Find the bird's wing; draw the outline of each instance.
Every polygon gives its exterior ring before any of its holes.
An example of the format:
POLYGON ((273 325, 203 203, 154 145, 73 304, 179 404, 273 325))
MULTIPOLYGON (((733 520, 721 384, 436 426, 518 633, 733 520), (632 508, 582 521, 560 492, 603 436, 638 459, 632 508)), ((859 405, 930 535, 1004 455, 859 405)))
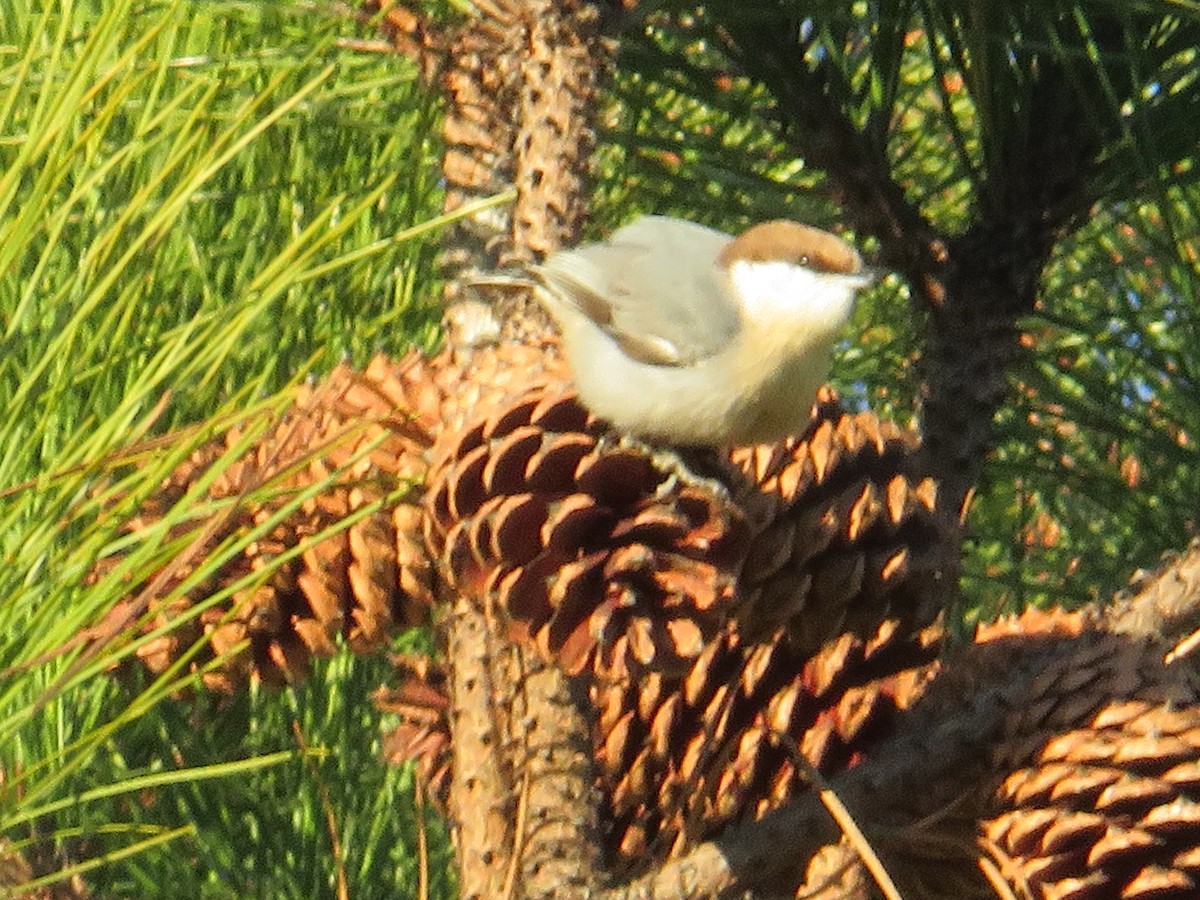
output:
POLYGON ((646 364, 684 367, 712 355, 728 345, 739 329, 738 312, 723 287, 716 259, 731 237, 707 227, 674 219, 646 216, 618 230, 604 243, 591 244, 553 254, 534 271, 549 290, 551 313, 556 302, 582 314, 608 333, 627 355, 646 364))

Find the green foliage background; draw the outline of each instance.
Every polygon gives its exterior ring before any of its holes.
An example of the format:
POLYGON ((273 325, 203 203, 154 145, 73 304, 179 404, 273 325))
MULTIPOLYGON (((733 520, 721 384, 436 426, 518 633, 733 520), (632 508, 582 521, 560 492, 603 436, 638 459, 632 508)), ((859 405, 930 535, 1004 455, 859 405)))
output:
MULTIPOLYGON (((357 36, 355 21, 299 3, 97 2, 0 2, 0 471, 0 671, 0 830, 12 851, 24 851, 62 878, 81 868, 95 897, 225 897, 410 896, 418 891, 418 831, 429 829, 431 896, 449 896, 445 847, 437 823, 415 810, 411 776, 378 763, 379 718, 366 698, 386 677, 384 660, 334 659, 299 689, 220 700, 199 694, 166 699, 185 686, 177 669, 138 683, 116 683, 99 673, 136 648, 116 645, 75 673, 63 667, 61 648, 121 596, 128 573, 149 570, 180 549, 158 530, 131 543, 118 526, 190 447, 256 405, 286 403, 286 386, 348 358, 362 365, 379 348, 395 353, 432 338, 437 287, 429 274, 440 203, 436 106, 403 59, 348 48, 340 39, 357 36), (109 455, 150 431, 202 422, 189 444, 146 454, 140 473, 108 464, 109 455), (91 587, 82 583, 94 561, 119 547, 131 552, 122 567, 91 587)), ((220 514, 194 503, 173 513, 175 523, 220 514)))

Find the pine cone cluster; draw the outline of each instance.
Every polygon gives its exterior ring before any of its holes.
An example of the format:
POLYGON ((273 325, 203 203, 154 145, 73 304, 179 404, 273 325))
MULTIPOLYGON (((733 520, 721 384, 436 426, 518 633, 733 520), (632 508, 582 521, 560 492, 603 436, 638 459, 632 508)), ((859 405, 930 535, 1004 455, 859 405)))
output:
MULTIPOLYGON (((428 543, 454 590, 473 597, 521 641, 575 674, 586 674, 596 718, 593 736, 609 858, 615 869, 629 874, 681 852, 733 821, 759 816, 808 788, 795 753, 822 771, 837 772, 857 762, 917 693, 940 642, 938 616, 946 584, 948 533, 936 520, 933 482, 907 474, 914 448, 912 437, 865 414, 849 415, 831 395, 823 395, 807 433, 780 445, 739 449, 723 464, 722 479, 735 503, 639 446, 613 441, 569 393, 551 386, 511 398, 441 442, 427 482, 428 543), (817 629, 802 624, 813 614, 825 619, 817 629)), ((400 695, 425 697, 420 713, 404 706, 394 742, 426 772, 445 772, 448 726, 432 727, 441 675, 424 681, 402 672, 400 695)))
MULTIPOLYGON (((1009 619, 980 630, 975 644, 937 672, 937 630, 899 640, 900 630, 890 622, 869 642, 845 634, 806 659, 780 630, 773 640, 742 646, 733 623, 681 677, 657 672, 619 684, 593 684, 590 697, 597 717, 593 734, 608 860, 617 877, 630 877, 683 853, 733 822, 760 816, 811 789, 796 754, 827 777, 863 766, 868 827, 884 823, 881 854, 909 897, 992 897, 999 879, 1024 898, 1196 897, 1200 834, 1200 705, 1186 669, 1163 664, 1161 647, 1088 625, 1080 614, 1056 612, 1009 619), (900 776, 870 775, 874 751, 895 737, 898 726, 910 742, 900 776), (980 856, 992 859, 992 885, 980 873, 980 856)), ((438 673, 414 679, 411 667, 403 695, 421 698, 420 727, 404 758, 416 758, 435 789, 444 790, 449 737, 438 673)))
MULTIPOLYGON (((163 622, 248 568, 265 567, 305 539, 304 553, 279 566, 264 585, 200 614, 193 629, 177 629, 142 652, 150 665, 163 667, 205 629, 216 652, 248 636, 251 650, 209 674, 233 682, 255 672, 270 682, 301 676, 311 654, 329 653, 339 635, 360 651, 376 646, 389 627, 423 620, 443 590, 473 597, 500 628, 569 672, 587 676, 596 717, 594 743, 611 859, 625 872, 680 852, 732 821, 759 816, 804 788, 797 752, 823 772, 854 765, 917 691, 922 670, 936 655, 947 532, 935 520, 933 482, 910 474, 913 438, 864 414, 852 415, 824 394, 804 435, 777 445, 740 449, 712 464, 725 487, 694 477, 684 464, 614 436, 580 406, 555 357, 538 348, 503 345, 466 353, 374 360, 362 375, 341 366, 320 388, 307 390, 248 456, 229 465, 209 489, 213 497, 238 498, 235 517, 210 537, 214 542, 279 512, 285 500, 321 478, 330 480, 209 582, 157 612, 163 622), (288 491, 264 492, 253 479, 279 477, 288 491), (370 513, 340 531, 334 523, 370 505, 370 513)), ((399 664, 397 686, 377 699, 401 719, 387 743, 391 758, 415 758, 436 797, 446 785, 448 740, 444 672, 411 659, 399 664)), ((240 437, 235 430, 176 472, 136 526, 150 524, 240 437)))
MULTIPOLYGON (((808 791, 807 766, 833 779, 869 771, 881 746, 904 747, 905 718, 915 714, 922 734, 994 707, 998 731, 980 725, 958 771, 925 790, 908 787, 877 801, 881 821, 932 822, 949 808, 942 834, 952 844, 981 844, 1001 879, 1033 898, 1194 896, 1199 882, 1200 711, 1193 688, 1152 639, 1115 633, 1077 614, 1027 615, 981 630, 974 647, 938 674, 939 614, 953 578, 952 540, 936 515, 936 485, 913 469, 913 437, 822 395, 806 433, 776 445, 740 448, 714 463, 722 489, 645 447, 616 439, 578 404, 557 358, 540 348, 503 347, 374 362, 361 374, 342 366, 266 426, 249 451, 229 460, 255 421, 232 429, 180 466, 130 529, 151 527, 198 484, 220 513, 200 528, 175 526, 183 553, 125 603, 148 603, 156 625, 184 621, 138 654, 160 670, 203 634, 210 646, 192 665, 229 653, 206 679, 227 690, 252 673, 273 684, 302 676, 312 656, 330 653, 339 639, 360 651, 376 648, 397 626, 430 621, 430 610, 449 590, 474 599, 509 636, 581 678, 594 721, 592 739, 606 852, 614 873, 630 876, 683 853, 735 822, 757 818, 808 791), (262 533, 201 583, 172 593, 222 541, 254 528, 262 533), (230 600, 191 611, 226 585, 234 588, 230 600)), ((446 672, 426 658, 397 660, 398 683, 376 701, 400 719, 385 748, 391 760, 414 759, 434 798, 444 797, 450 775, 446 672)), ((897 858, 918 896, 934 896, 950 875, 914 840, 897 858)), ((955 882, 970 896, 978 852, 961 854, 955 882)), ((915 753, 917 780, 924 760, 959 751, 945 743, 915 753)))
MULTIPOLYGON (((272 685, 305 677, 313 656, 329 655, 340 638, 358 653, 377 649, 399 627, 429 622, 435 587, 434 565, 425 547, 423 498, 430 451, 443 431, 470 417, 475 409, 535 385, 562 383, 562 363, 539 348, 511 345, 462 355, 447 351, 430 359, 415 351, 398 361, 378 355, 362 373, 340 364, 318 385, 300 387, 290 407, 277 417, 244 421, 192 453, 126 527, 135 534, 155 527, 187 493, 199 490, 216 512, 199 525, 192 517, 171 528, 165 538, 185 548, 147 582, 135 586, 109 619, 133 621, 149 610, 144 632, 170 626, 169 632, 139 647, 138 655, 151 671, 162 671, 203 637, 208 643, 189 663, 212 688, 229 691, 253 675, 272 685), (205 560, 236 536, 257 530, 262 533, 184 592, 177 591, 205 560), (208 599, 231 587, 229 600, 215 603, 208 599)), ((101 562, 91 577, 97 578, 116 562, 101 562)))
MULTIPOLYGON (((811 653, 843 631, 868 639, 884 621, 917 635, 940 610, 947 542, 935 519, 933 482, 905 474, 913 439, 865 414, 849 415, 831 398, 824 398, 807 434, 781 445, 735 450, 721 473, 729 492, 706 483, 643 447, 617 440, 576 402, 558 357, 542 348, 506 344, 465 354, 411 355, 396 363, 378 356, 361 375, 341 365, 321 387, 302 389, 296 402, 247 453, 227 464, 204 490, 232 511, 201 529, 189 558, 200 558, 230 536, 258 526, 266 531, 203 583, 161 604, 191 568, 177 559, 149 599, 158 626, 185 618, 197 601, 243 578, 250 586, 140 650, 148 665, 159 670, 204 633, 218 655, 249 639, 249 652, 236 655, 208 680, 232 683, 256 671, 271 683, 301 676, 311 654, 328 654, 339 635, 360 651, 377 647, 392 626, 424 621, 434 596, 436 564, 447 588, 486 598, 510 629, 572 673, 588 668, 611 681, 644 669, 683 673, 735 614, 749 643, 785 625, 798 653, 811 653)), ((236 427, 176 470, 131 529, 151 526, 243 437, 236 427)))

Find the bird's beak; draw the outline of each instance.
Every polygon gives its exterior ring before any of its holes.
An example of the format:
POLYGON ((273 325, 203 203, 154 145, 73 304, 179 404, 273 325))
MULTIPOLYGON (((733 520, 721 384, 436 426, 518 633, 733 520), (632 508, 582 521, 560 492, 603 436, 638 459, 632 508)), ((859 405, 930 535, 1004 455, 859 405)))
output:
POLYGON ((871 266, 867 265, 855 276, 861 279, 861 288, 865 288, 873 286, 879 282, 889 274, 890 270, 879 266, 871 266))

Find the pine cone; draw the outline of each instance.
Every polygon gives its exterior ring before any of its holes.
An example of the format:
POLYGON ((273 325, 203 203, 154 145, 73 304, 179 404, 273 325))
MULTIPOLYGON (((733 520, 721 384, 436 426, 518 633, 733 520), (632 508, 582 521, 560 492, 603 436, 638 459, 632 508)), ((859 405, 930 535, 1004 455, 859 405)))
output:
POLYGON ((985 824, 986 845, 1009 880, 1030 894, 1048 900, 1099 900, 1103 898, 1200 897, 1200 705, 1176 709, 1166 704, 1121 700, 1104 706, 1082 726, 1059 733, 1042 748, 1031 764, 1010 773, 1002 782, 995 801, 1006 810, 985 824))
MULTIPOLYGON (((147 599, 133 591, 123 605, 136 618, 135 601, 157 607, 147 629, 172 625, 169 633, 141 647, 137 653, 152 671, 161 671, 206 633, 211 645, 191 662, 194 668, 205 667, 215 655, 230 654, 221 667, 204 675, 210 686, 227 690, 252 673, 275 684, 305 676, 312 655, 328 655, 340 634, 359 652, 379 647, 393 626, 427 621, 432 599, 432 567, 423 546, 417 500, 426 465, 424 452, 432 442, 429 413, 416 404, 398 408, 393 398, 420 395, 418 379, 409 375, 415 356, 392 370, 377 361, 365 375, 339 365, 319 387, 301 387, 294 403, 245 454, 226 465, 205 491, 220 511, 199 529, 187 522, 175 528, 172 537, 189 545, 158 575, 164 580, 147 599), (183 595, 164 605, 158 601, 233 535, 270 525, 269 529, 183 595), (196 617, 180 622, 197 603, 242 580, 258 582, 235 592, 230 602, 208 606, 196 617), (289 509, 298 494, 331 477, 330 486, 289 509), (361 516, 347 528, 337 524, 355 514, 361 516), (306 547, 298 558, 286 555, 300 545, 306 547), (365 514, 358 512, 381 502, 380 507, 365 514), (234 650, 246 640, 247 650, 234 650)), ((127 527, 133 532, 153 525, 227 454, 239 445, 251 423, 236 427, 198 451, 166 480, 160 492, 127 527)))
MULTIPOLYGON (((1096 631, 1083 631, 1069 654, 1045 667, 1026 702, 1010 716, 1004 741, 993 754, 995 770, 1005 774, 991 801, 997 814, 983 825, 985 844, 1010 882, 1028 895, 1049 900, 1101 900, 1105 898, 1180 898, 1200 896, 1200 695, 1191 671, 1163 663, 1164 649, 1159 643, 1096 631)), ((1068 619, 1067 631, 1080 626, 1078 617, 1025 614, 1025 636, 1048 627, 1047 619, 1068 619)))
POLYGON ((451 760, 449 727, 447 717, 450 704, 447 692, 447 679, 445 667, 428 658, 414 655, 392 656, 396 687, 378 689, 373 700, 381 710, 399 716, 399 723, 384 735, 383 756, 392 766, 412 761, 428 795, 443 812, 447 809, 451 760))
POLYGON ((429 480, 427 539, 453 589, 493 601, 520 637, 574 674, 589 666, 614 674, 653 668, 678 669, 699 654, 705 642, 721 629, 735 598, 735 575, 744 552, 747 529, 741 513, 704 490, 687 486, 659 467, 649 453, 614 442, 568 391, 551 387, 532 390, 443 442, 429 480))
POLYGON ((430 358, 413 352, 397 363, 382 355, 374 357, 364 375, 377 384, 396 410, 410 413, 418 424, 436 440, 444 434, 453 434, 492 409, 539 389, 548 390, 554 385, 564 389, 569 380, 568 368, 552 343, 527 344, 507 341, 474 348, 448 348, 430 358))
POLYGON ((684 677, 652 672, 643 678, 596 684, 591 693, 597 712, 596 739, 598 772, 611 805, 605 816, 613 865, 626 876, 679 854, 733 822, 758 817, 811 787, 793 755, 796 749, 811 766, 828 775, 853 765, 890 731, 896 712, 913 702, 924 684, 923 669, 936 657, 941 631, 934 626, 914 635, 889 620, 867 640, 846 633, 810 656, 781 631, 758 643, 745 642, 732 622, 718 640, 711 642, 684 677))
POLYGON ((754 483, 756 494, 739 494, 738 499, 761 524, 741 572, 739 617, 749 640, 786 623, 799 649, 813 651, 843 631, 868 636, 885 620, 895 619, 916 633, 931 623, 947 604, 955 587, 954 527, 936 516, 936 482, 912 472, 917 436, 867 413, 848 414, 828 389, 819 397, 811 424, 803 435, 779 443, 735 449, 729 460, 754 483))
POLYGON ((952 897, 990 897, 1000 880, 1022 897, 1054 898, 1196 897, 1200 871, 1200 694, 1184 666, 1163 664, 1164 643, 1104 631, 1094 613, 1032 612, 982 628, 976 643, 948 662, 884 747, 862 767, 863 779, 834 785, 853 808, 870 811, 874 826, 885 825, 878 848, 907 897, 945 898, 947 884, 956 884, 952 897), (980 876, 979 844, 995 861, 991 884, 980 876))

